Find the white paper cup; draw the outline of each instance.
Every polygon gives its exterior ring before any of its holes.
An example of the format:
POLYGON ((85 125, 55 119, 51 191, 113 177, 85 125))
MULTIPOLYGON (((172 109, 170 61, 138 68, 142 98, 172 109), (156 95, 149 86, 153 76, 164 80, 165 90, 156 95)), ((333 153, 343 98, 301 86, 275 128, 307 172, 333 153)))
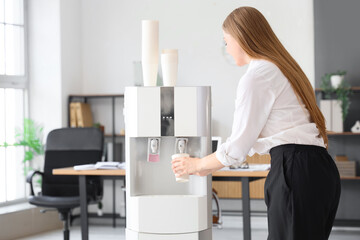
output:
POLYGON ((143 20, 142 23, 142 69, 144 86, 156 86, 158 69, 159 59, 159 22, 155 20, 143 20))
POLYGON ((143 80, 144 86, 156 86, 158 69, 158 64, 142 62, 143 80))
POLYGON ((154 64, 159 62, 159 22, 156 20, 143 20, 142 23, 142 62, 150 63, 154 63, 154 64))
POLYGON ((178 55, 178 49, 162 49, 162 52, 160 53, 165 54, 174 54, 178 55))
MULTIPOLYGON (((184 174, 186 175, 182 175, 181 177, 176 177, 176 182, 183 183, 188 182, 189 180, 189 176, 188 174, 184 174)), ((172 160, 174 160, 176 158, 185 157, 189 157, 189 154, 183 153, 178 153, 180 154, 176 154, 172 155, 172 160)))
POLYGON ((161 66, 163 78, 163 85, 166 86, 175 86, 177 81, 178 69, 178 56, 176 48, 175 50, 170 49, 168 50, 162 50, 166 52, 161 54, 161 66))

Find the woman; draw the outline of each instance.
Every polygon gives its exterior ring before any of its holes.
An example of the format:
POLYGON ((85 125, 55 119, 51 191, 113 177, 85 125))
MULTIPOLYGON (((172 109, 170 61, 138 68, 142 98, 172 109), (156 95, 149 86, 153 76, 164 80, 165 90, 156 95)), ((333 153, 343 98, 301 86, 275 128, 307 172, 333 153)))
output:
POLYGON ((204 176, 222 168, 245 160, 247 155, 271 153, 271 168, 265 183, 265 200, 268 211, 268 240, 310 239, 319 240, 328 239, 332 227, 340 196, 340 181, 339 174, 333 160, 327 151, 328 140, 323 116, 317 105, 313 89, 308 79, 300 67, 280 42, 264 17, 258 10, 250 7, 241 7, 230 13, 223 23, 224 39, 227 45, 227 51, 234 59, 238 66, 250 65, 238 85, 233 124, 231 136, 219 148, 216 152, 203 158, 177 158, 172 161, 172 168, 177 177, 186 174, 193 174, 204 176))

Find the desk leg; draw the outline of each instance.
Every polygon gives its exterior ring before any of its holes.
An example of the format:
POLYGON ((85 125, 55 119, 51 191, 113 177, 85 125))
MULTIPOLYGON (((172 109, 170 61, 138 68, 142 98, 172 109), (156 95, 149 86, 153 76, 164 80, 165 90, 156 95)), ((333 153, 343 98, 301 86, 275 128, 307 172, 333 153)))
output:
POLYGON ((115 179, 111 180, 113 181, 113 228, 117 227, 116 226, 116 181, 115 179))
POLYGON ((80 203, 80 207, 81 213, 80 211, 81 225, 81 230, 82 240, 88 240, 88 212, 87 197, 86 180, 86 176, 84 175, 80 175, 79 178, 79 183, 80 203))
POLYGON ((124 210, 125 214, 125 229, 126 227, 126 221, 127 223, 126 217, 127 219, 126 212, 126 177, 123 178, 124 182, 125 189, 124 194, 124 204, 125 210, 124 208, 125 212, 124 210))
POLYGON ((243 177, 241 181, 242 181, 242 195, 243 215, 243 226, 244 240, 251 240, 251 236, 250 213, 250 205, 249 186, 249 177, 243 177))

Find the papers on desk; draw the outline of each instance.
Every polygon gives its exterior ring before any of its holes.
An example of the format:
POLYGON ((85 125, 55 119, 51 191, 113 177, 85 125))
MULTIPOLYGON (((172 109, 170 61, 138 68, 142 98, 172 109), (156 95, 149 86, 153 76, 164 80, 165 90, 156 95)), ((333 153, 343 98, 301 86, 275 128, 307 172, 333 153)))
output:
POLYGON ((269 164, 249 164, 249 168, 242 168, 230 169, 229 167, 225 167, 220 170, 221 171, 264 171, 269 170, 271 165, 269 164))
POLYGON ((125 162, 119 163, 121 162, 98 162, 95 164, 88 164, 78 165, 74 166, 74 170, 88 170, 105 169, 125 169, 125 162))

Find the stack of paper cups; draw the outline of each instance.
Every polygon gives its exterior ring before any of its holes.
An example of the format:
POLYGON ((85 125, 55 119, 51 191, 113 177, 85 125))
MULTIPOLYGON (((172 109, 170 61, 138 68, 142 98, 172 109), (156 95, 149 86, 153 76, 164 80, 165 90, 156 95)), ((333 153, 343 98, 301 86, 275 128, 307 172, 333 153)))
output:
POLYGON ((144 86, 156 86, 159 60, 158 58, 159 50, 158 44, 159 40, 159 22, 154 20, 143 20, 142 23, 142 64, 143 76, 144 86))
POLYGON ((166 86, 175 86, 176 82, 177 82, 178 66, 178 50, 176 49, 164 49, 163 51, 162 49, 161 60, 161 64, 163 79, 163 85, 166 86))

